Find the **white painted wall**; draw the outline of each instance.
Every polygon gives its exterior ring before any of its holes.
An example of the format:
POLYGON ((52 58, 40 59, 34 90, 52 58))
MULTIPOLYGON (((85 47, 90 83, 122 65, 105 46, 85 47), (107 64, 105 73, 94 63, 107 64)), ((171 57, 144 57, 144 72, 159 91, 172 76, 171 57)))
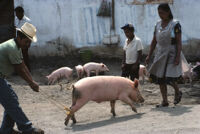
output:
MULTIPOLYGON (((38 42, 33 44, 30 53, 36 56, 52 55, 59 54, 61 55, 65 53, 65 46, 71 44, 77 47, 92 46, 98 45, 102 43, 102 40, 105 34, 109 34, 110 32, 111 18, 100 17, 96 16, 98 10, 102 0, 18 0, 14 2, 16 6, 20 5, 23 6, 25 10, 25 14, 31 19, 33 24, 37 27, 38 42)), ((155 24, 159 17, 157 13, 157 5, 129 5, 128 3, 133 0, 115 0, 115 20, 116 34, 120 34, 121 45, 123 45, 125 38, 123 31, 119 28, 128 22, 132 23, 135 27, 136 31, 136 35, 140 37, 145 45, 149 45, 151 41, 155 24)), ((174 0, 174 4, 171 7, 174 17, 179 20, 182 26, 183 36, 183 41, 193 38, 199 38, 200 24, 200 14, 199 10, 200 6, 200 0, 174 0)))

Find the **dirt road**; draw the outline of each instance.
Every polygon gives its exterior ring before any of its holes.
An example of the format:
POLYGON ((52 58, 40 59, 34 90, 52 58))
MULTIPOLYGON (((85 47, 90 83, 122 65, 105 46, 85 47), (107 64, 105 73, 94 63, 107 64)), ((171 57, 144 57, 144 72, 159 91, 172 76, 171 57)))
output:
MULTIPOLYGON (((27 115, 34 125, 45 130, 46 134, 69 134, 73 133, 88 134, 109 134, 113 133, 118 134, 130 134, 128 133, 135 134, 200 134, 200 113, 199 115, 200 107, 200 83, 196 82, 191 89, 189 84, 183 85, 179 85, 183 93, 183 97, 181 103, 175 107, 171 104, 173 103, 174 91, 170 86, 168 91, 170 106, 167 108, 155 108, 155 105, 161 103, 161 97, 158 85, 151 84, 145 81, 144 85, 140 85, 141 92, 145 99, 145 103, 142 105, 136 105, 139 113, 134 113, 129 106, 119 101, 116 104, 116 112, 117 116, 113 118, 110 112, 110 106, 109 102, 106 102, 98 104, 94 102, 90 102, 76 113, 77 124, 73 126, 71 120, 67 127, 64 124, 64 120, 66 116, 65 112, 54 104, 52 100, 56 101, 56 104, 61 103, 69 107, 71 104, 71 90, 68 90, 73 83, 77 81, 75 73, 74 76, 68 84, 66 79, 62 81, 63 90, 61 90, 61 86, 58 84, 50 86, 46 85, 46 80, 45 76, 51 72, 54 68, 39 67, 32 70, 33 77, 40 85, 41 93, 35 93, 27 86, 26 82, 17 76, 13 76, 8 79, 17 94, 19 98, 20 104, 27 115)), ((105 75, 120 75, 121 72, 119 63, 109 63, 108 61, 107 65, 111 71, 105 75)), ((3 108, 0 106, 0 120, 2 120, 3 108)))

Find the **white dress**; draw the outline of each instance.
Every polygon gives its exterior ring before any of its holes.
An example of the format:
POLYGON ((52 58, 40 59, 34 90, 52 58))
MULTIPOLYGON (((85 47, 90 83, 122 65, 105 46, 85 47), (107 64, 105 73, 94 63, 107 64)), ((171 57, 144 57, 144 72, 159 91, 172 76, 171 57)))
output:
POLYGON ((177 46, 176 44, 172 44, 171 41, 172 36, 176 36, 174 34, 174 26, 179 22, 175 20, 171 20, 165 28, 162 28, 161 23, 161 21, 159 21, 156 25, 155 30, 155 34, 157 42, 154 60, 149 69, 149 73, 157 78, 177 78, 181 76, 183 72, 183 71, 187 71, 188 67, 187 61, 186 60, 184 56, 181 51, 180 62, 178 65, 174 65, 175 58, 176 56, 177 46))

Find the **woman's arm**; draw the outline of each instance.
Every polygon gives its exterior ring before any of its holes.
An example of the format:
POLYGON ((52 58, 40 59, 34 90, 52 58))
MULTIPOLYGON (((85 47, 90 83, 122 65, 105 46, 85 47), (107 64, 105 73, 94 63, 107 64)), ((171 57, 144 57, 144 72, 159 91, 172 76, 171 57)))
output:
POLYGON ((175 60, 174 64, 177 65, 179 64, 180 60, 180 55, 182 50, 182 46, 181 31, 181 27, 179 23, 175 26, 175 30, 174 28, 175 32, 174 30, 175 34, 175 37, 176 41, 177 51, 175 60))

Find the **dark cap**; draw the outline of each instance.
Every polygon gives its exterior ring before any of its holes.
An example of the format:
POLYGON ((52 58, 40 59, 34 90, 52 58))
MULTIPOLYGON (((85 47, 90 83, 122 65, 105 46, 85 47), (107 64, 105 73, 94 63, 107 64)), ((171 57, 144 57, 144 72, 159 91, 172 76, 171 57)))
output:
POLYGON ((120 28, 124 30, 125 29, 135 30, 134 29, 134 28, 132 24, 128 23, 129 24, 126 24, 122 27, 120 28))

